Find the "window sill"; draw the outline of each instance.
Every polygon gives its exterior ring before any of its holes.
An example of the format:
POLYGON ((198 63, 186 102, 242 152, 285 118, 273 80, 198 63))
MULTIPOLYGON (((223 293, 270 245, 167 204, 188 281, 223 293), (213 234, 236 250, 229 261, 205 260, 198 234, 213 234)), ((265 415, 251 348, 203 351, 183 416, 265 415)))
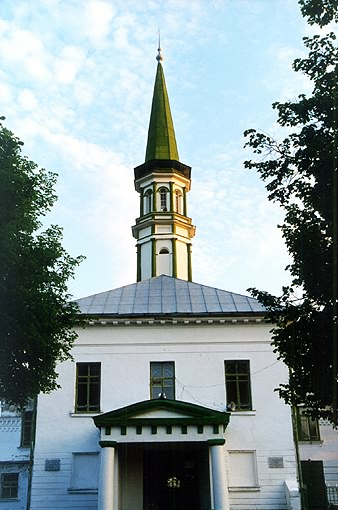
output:
POLYGON ((323 440, 298 440, 298 444, 303 445, 321 445, 323 444, 323 440))
POLYGON ((98 489, 81 489, 69 488, 68 491, 69 494, 98 494, 98 489))
POLYGON ((0 498, 0 504, 3 503, 15 502, 19 501, 19 498, 0 498))
POLYGON ((249 411, 236 411, 230 412, 231 415, 236 416, 256 416, 256 410, 251 410, 249 411))
POLYGON ((102 414, 102 411, 98 411, 94 412, 71 412, 69 413, 70 417, 81 418, 91 417, 96 416, 99 414, 102 414))
POLYGON ((229 487, 229 492, 256 492, 260 491, 260 486, 256 486, 252 487, 229 487))

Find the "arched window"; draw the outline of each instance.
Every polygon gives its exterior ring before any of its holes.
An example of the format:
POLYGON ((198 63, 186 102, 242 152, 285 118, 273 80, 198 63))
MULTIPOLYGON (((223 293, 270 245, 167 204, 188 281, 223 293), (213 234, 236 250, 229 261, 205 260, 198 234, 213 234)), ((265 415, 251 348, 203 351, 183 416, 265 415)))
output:
POLYGON ((176 190, 175 193, 175 211, 180 214, 182 214, 182 193, 178 190, 176 190))
POLYGON ((167 189, 165 188, 160 188, 159 192, 160 194, 160 210, 163 211, 167 211, 167 189))
POLYGON ((167 246, 163 246, 159 249, 158 254, 158 256, 156 264, 156 274, 157 276, 163 274, 170 276, 172 276, 172 269, 171 264, 172 262, 170 250, 167 246))
POLYGON ((147 190, 144 196, 144 214, 150 213, 152 210, 152 192, 151 190, 147 190))

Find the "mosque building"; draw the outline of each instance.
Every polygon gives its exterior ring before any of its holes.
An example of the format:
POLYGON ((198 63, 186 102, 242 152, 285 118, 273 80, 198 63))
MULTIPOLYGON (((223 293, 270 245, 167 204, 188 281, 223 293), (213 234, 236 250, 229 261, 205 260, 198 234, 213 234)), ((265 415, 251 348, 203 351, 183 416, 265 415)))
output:
MULTIPOLYGON (((297 474, 297 458, 291 412, 274 390, 288 379, 288 369, 276 356, 271 345, 270 325, 265 322, 265 309, 253 298, 193 282, 191 248, 195 228, 188 214, 188 195, 191 185, 191 168, 180 162, 163 69, 162 56, 159 50, 145 160, 135 171, 135 187, 140 199, 139 215, 132 229, 137 249, 137 283, 79 299, 78 304, 87 326, 79 331, 72 352, 73 359, 61 363, 58 368, 60 389, 38 397, 34 452, 29 470, 27 460, 28 507, 34 510, 247 510, 295 510, 300 508, 297 474)), ((0 510, 24 509, 17 501, 0 502, 0 510)))

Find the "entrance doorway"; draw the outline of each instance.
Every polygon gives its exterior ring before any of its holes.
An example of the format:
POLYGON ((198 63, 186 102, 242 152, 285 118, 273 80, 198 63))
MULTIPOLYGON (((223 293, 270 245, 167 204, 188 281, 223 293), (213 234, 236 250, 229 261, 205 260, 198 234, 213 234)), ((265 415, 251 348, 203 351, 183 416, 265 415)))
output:
POLYGON ((301 461, 302 478, 306 489, 306 497, 305 506, 307 510, 327 510, 328 506, 325 481, 323 469, 323 461, 310 461, 301 461))
POLYGON ((199 445, 199 447, 189 447, 189 445, 181 445, 176 443, 169 446, 154 449, 144 450, 143 467, 144 478, 143 485, 143 494, 144 510, 200 510, 202 507, 206 509, 205 501, 202 501, 209 492, 205 487, 208 476, 208 462, 207 451, 199 445), (200 494, 203 490, 204 497, 200 494))

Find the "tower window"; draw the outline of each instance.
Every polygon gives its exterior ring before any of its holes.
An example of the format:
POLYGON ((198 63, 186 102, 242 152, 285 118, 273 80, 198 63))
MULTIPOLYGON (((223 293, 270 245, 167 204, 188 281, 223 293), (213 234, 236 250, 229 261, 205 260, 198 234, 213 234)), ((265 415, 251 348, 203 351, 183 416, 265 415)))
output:
POLYGON ((100 363, 77 363, 76 386, 76 395, 75 412, 95 412, 100 410, 100 380, 101 376, 100 372, 101 367, 100 363))
POLYGON ((150 386, 151 398, 153 399, 161 397, 171 399, 175 399, 175 383, 174 366, 174 362, 150 362, 150 386))
POLYGON ((251 397, 250 374, 250 364, 248 360, 233 360, 229 361, 225 361, 225 374, 226 394, 227 404, 232 410, 245 411, 252 409, 251 397))
POLYGON ((151 212, 152 210, 152 192, 151 190, 147 190, 144 197, 144 213, 147 214, 151 212))
POLYGON ((169 254, 169 252, 168 248, 162 248, 161 250, 160 248, 159 254, 169 254))
POLYGON ((178 190, 176 190, 175 193, 175 210, 178 214, 182 214, 182 193, 178 190))
POLYGON ((163 211, 167 211, 167 189, 165 188, 160 188, 159 193, 160 191, 160 210, 163 211))

